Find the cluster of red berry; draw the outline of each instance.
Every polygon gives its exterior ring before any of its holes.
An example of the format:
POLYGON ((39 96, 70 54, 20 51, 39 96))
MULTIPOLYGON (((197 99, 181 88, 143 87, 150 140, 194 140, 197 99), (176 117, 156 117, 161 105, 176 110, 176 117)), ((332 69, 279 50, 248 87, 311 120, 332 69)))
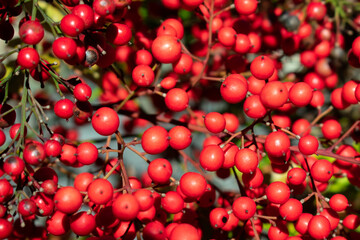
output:
POLYGON ((358 2, 342 0, 288 0, 284 1, 230 0, 167 0, 151 1, 113 0, 0 0, 0 38, 4 44, 0 60, 0 209, 0 239, 51 239, 60 236, 69 239, 73 234, 91 239, 197 240, 202 239, 260 239, 265 235, 271 240, 325 239, 338 240, 360 238, 359 204, 355 201, 360 185, 360 122, 359 118, 360 84, 356 74, 360 66, 360 18, 358 2), (135 153, 143 161, 147 171, 134 173, 131 166, 132 160, 124 151, 135 153), (91 128, 101 139, 79 137, 77 127, 91 128), (230 191, 221 180, 236 185, 230 191), (72 120, 74 128, 59 124, 72 120), (205 139, 201 145, 195 139, 205 139), (75 74, 64 77, 70 71, 75 74))

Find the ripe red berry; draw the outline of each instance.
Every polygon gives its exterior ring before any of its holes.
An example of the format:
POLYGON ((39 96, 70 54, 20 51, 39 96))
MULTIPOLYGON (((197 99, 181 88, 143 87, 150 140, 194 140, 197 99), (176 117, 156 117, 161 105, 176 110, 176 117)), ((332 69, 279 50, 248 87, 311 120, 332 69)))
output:
POLYGON ((96 13, 101 16, 105 16, 110 15, 115 12, 116 7, 115 2, 110 0, 95 0, 92 6, 95 12, 96 13))
POLYGON ((176 150, 182 150, 186 148, 191 144, 192 140, 192 138, 191 131, 187 128, 183 126, 174 126, 169 132, 169 143, 172 148, 176 150))
POLYGON ((188 107, 189 101, 189 97, 186 91, 182 89, 178 88, 173 88, 166 94, 165 101, 166 106, 172 111, 179 112, 184 110, 188 107))
POLYGON ((130 41, 132 37, 132 33, 130 27, 125 24, 117 23, 113 23, 107 28, 106 33, 106 37, 109 42, 115 45, 122 45, 126 44, 130 41))
POLYGON ((97 147, 93 144, 89 142, 83 142, 85 143, 81 143, 77 148, 77 160, 82 164, 86 165, 90 165, 94 163, 97 159, 98 155, 98 151, 97 147))
POLYGON ((160 62, 163 63, 172 63, 178 60, 181 56, 181 46, 180 42, 176 37, 163 35, 165 36, 160 36, 156 38, 155 39, 152 44, 151 48, 153 56, 160 62))
POLYGON ((59 117, 64 119, 68 119, 72 117, 74 113, 73 111, 75 106, 73 102, 71 100, 67 99, 62 99, 58 101, 57 101, 54 106, 54 113, 59 117))
POLYGON ((39 21, 34 20, 36 21, 29 20, 21 24, 19 31, 19 35, 22 41, 26 44, 31 45, 35 45, 41 41, 43 39, 44 35, 44 29, 39 21))
POLYGON ((270 78, 273 74, 275 69, 273 61, 268 57, 263 55, 255 58, 252 62, 250 66, 250 70, 253 76, 257 78, 262 80, 266 80, 270 78))
POLYGON ((322 159, 318 159, 311 167, 311 174, 314 179, 315 180, 321 182, 328 182, 331 177, 332 177, 333 173, 333 165, 328 160, 322 159))
MULTIPOLYGON (((34 165, 38 165, 44 161, 46 156, 45 151, 44 145, 41 143, 36 141, 32 141, 28 143, 25 146, 23 153, 23 159, 29 164, 34 165)), ((59 150, 60 151, 61 151, 61 146, 60 146, 59 150)), ((59 154, 55 156, 61 155, 59 151, 59 154)))
POLYGON ((174 228, 171 232, 169 239, 170 240, 200 240, 201 238, 201 237, 197 229, 193 226, 187 223, 181 223, 174 227, 174 228))
POLYGON ((328 219, 325 217, 321 215, 316 215, 311 218, 308 224, 308 232, 312 238, 313 237, 315 239, 322 239, 327 238, 331 231, 330 223, 328 219))
POLYGON ((135 219, 140 209, 139 204, 136 199, 132 194, 121 194, 114 200, 112 204, 112 208, 114 216, 118 218, 121 221, 130 221, 135 219))
POLYGON ((184 207, 184 201, 180 194, 178 192, 174 191, 170 191, 166 193, 164 197, 161 198, 161 207, 167 212, 173 214, 179 213, 184 207))
POLYGON ((65 33, 67 35, 71 37, 75 37, 79 35, 85 28, 85 24, 82 18, 74 14, 69 14, 65 16, 64 16, 60 22, 60 27, 64 34, 65 33))
POLYGON ((164 152, 167 148, 169 144, 168 135, 168 133, 166 129, 160 126, 154 126, 152 127, 151 127, 145 131, 142 137, 141 144, 144 151, 150 154, 158 154, 164 152))
POLYGON ((233 75, 229 75, 221 85, 220 89, 220 93, 222 97, 226 102, 231 103, 233 104, 238 103, 245 99, 248 88, 247 87, 247 82, 245 78, 241 75, 235 74, 231 74, 233 75))
POLYGON ((220 43, 227 47, 230 47, 234 45, 236 40, 236 31, 231 27, 224 27, 220 29, 218 33, 218 39, 220 43))
POLYGON ((263 88, 260 94, 260 99, 263 105, 268 108, 275 109, 279 108, 284 105, 287 101, 289 95, 288 91, 286 87, 282 82, 278 81, 271 81, 266 84, 263 88))
POLYGON ((243 148, 238 151, 235 156, 235 165, 238 170, 243 173, 250 173, 250 174, 254 173, 257 168, 259 162, 258 158, 257 153, 247 148, 243 148))
POLYGON ((318 139, 315 137, 311 135, 308 135, 300 138, 298 146, 301 153, 305 155, 310 155, 314 154, 318 150, 319 144, 318 139))
POLYGON ((235 0, 234 2, 235 8, 237 12, 244 15, 248 15, 252 14, 256 11, 258 2, 255 0, 235 0))
POLYGON ((69 230, 70 228, 69 219, 68 215, 60 211, 55 211, 53 215, 46 220, 46 230, 51 234, 56 236, 60 236, 66 234, 69 230))
POLYGON ((153 83, 155 76, 153 71, 152 68, 147 65, 139 65, 135 67, 132 72, 132 78, 135 84, 141 87, 147 87, 151 85, 153 83))
POLYGON ((298 200, 293 198, 290 198, 290 199, 280 206, 279 211, 280 214, 283 219, 287 221, 295 221, 299 218, 302 213, 303 209, 302 203, 298 200))
POLYGON ((20 158, 16 156, 11 156, 7 158, 6 158, 3 164, 3 171, 10 176, 18 177, 23 171, 25 167, 25 165, 24 161, 20 158))
POLYGON ((180 179, 180 186, 179 184, 182 193, 188 197, 193 198, 197 198, 199 197, 205 192, 207 184, 205 178, 201 175, 198 173, 192 172, 188 172, 184 174, 183 174, 180 179))
POLYGON ((333 119, 328 119, 330 120, 326 120, 323 124, 321 130, 325 138, 331 140, 340 137, 342 129, 340 124, 338 121, 333 119))
POLYGON ((72 39, 67 37, 58 37, 53 43, 52 48, 54 55, 60 59, 67 60, 71 59, 72 58, 76 55, 77 45, 75 41, 75 40, 72 39))
POLYGON ((289 98, 292 103, 298 107, 303 107, 307 105, 311 102, 313 95, 313 91, 311 87, 308 84, 304 82, 297 82, 299 83, 295 83, 291 88, 289 92, 289 98))
POLYGON ((81 236, 86 236, 90 234, 95 228, 96 226, 95 218, 92 214, 88 214, 86 211, 82 211, 75 214, 70 217, 70 227, 71 229, 76 235, 81 236))
POLYGON ((83 20, 85 28, 86 29, 90 28, 93 25, 94 21, 94 12, 92 8, 88 5, 84 4, 79 4, 72 9, 72 14, 73 14, 80 17, 83 20))
POLYGON ((97 133, 104 136, 108 136, 114 134, 118 129, 120 122, 119 117, 116 112, 112 109, 108 107, 102 107, 95 112, 92 118, 92 126, 97 133))
POLYGON ((206 170, 209 171, 215 171, 219 170, 222 166, 224 162, 224 151, 217 145, 210 145, 210 146, 203 147, 205 148, 201 151, 199 158, 200 165, 206 170))
POLYGON ((238 219, 243 221, 253 217, 256 211, 256 205, 254 201, 248 197, 238 197, 234 202, 232 206, 233 211, 235 215, 238 219))
POLYGON ((289 199, 290 195, 290 188, 284 183, 276 181, 276 182, 269 183, 271 184, 266 188, 266 195, 268 200, 273 203, 279 204, 283 204, 289 199))
POLYGON ((338 212, 344 211, 349 205, 348 203, 348 199, 342 194, 334 194, 330 199, 329 204, 332 209, 338 212))
POLYGON ((248 117, 256 119, 259 118, 264 117, 267 111, 260 98, 259 95, 253 95, 251 96, 246 98, 243 107, 245 113, 248 117))
POLYGON ((159 158, 152 160, 149 165, 147 171, 149 175, 153 182, 157 184, 164 184, 168 183, 170 178, 172 174, 172 167, 169 161, 163 158, 159 158))
POLYGON ((73 187, 67 186, 59 189, 56 193, 54 197, 54 201, 56 208, 64 213, 68 214, 72 214, 76 212, 81 207, 83 200, 81 195, 79 191, 73 187))
POLYGON ((210 223, 213 228, 222 228, 227 222, 229 218, 229 214, 227 212, 224 208, 215 208, 211 210, 209 217, 210 223))
POLYGON ((88 84, 84 83, 80 83, 76 85, 73 91, 74 97, 79 101, 88 101, 90 98, 92 94, 92 90, 90 86, 88 84))
POLYGON ((205 126, 210 132, 214 133, 218 133, 222 132, 225 128, 226 123, 225 119, 223 115, 217 112, 211 112, 207 114, 206 113, 204 120, 205 126))
POLYGON ((38 53, 34 48, 26 47, 19 51, 17 59, 17 63, 24 69, 32 69, 36 67, 38 65, 40 61, 40 57, 38 53))
POLYGON ((99 178, 90 183, 87 189, 88 195, 90 200, 96 204, 99 205, 107 204, 112 198, 113 196, 113 187, 111 183, 106 179, 99 178))
POLYGON ((305 170, 301 168, 292 168, 287 174, 287 179, 290 184, 294 185, 298 185, 302 184, 305 180, 307 175, 305 170))
POLYGON ((289 138, 284 132, 280 131, 276 131, 271 133, 266 137, 265 144, 265 149, 268 154, 274 157, 281 157, 285 156, 285 155, 288 150, 290 146, 290 140, 289 138))

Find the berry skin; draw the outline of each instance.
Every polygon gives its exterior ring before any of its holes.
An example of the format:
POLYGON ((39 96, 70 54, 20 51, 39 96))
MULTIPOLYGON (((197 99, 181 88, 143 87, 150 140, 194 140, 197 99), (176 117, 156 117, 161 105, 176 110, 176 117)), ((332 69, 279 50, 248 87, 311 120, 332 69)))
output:
POLYGON ((95 131, 99 134, 104 136, 108 136, 114 134, 118 129, 120 122, 119 118, 117 114, 113 109, 106 107, 102 107, 95 112, 92 118, 92 125, 95 131))

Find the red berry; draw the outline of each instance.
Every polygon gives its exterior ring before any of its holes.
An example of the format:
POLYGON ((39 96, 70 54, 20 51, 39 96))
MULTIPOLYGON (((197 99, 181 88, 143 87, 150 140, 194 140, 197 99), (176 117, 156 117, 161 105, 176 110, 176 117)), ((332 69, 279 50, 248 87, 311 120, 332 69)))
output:
POLYGON ((248 197, 238 197, 234 202, 232 206, 233 211, 236 217, 240 220, 245 221, 243 220, 247 220, 252 217, 253 217, 256 211, 256 205, 254 201, 248 197))
POLYGON ((121 221, 130 221, 135 219, 140 209, 139 204, 134 196, 130 194, 122 194, 119 196, 113 201, 112 206, 113 213, 115 217, 116 217, 121 221))
POLYGON ((238 170, 243 173, 250 173, 250 174, 254 173, 257 168, 259 162, 257 154, 253 151, 247 148, 243 148, 238 151, 235 156, 235 165, 238 170))
POLYGON ((67 60, 71 59, 72 58, 76 55, 77 45, 75 41, 75 40, 72 39, 67 37, 58 37, 53 43, 52 48, 54 55, 60 59, 67 60))
POLYGON ((192 137, 191 132, 188 128, 181 126, 174 126, 169 132, 169 143, 172 148, 176 150, 182 150, 186 148, 190 145, 192 141, 192 137))
POLYGON ((156 38, 153 42, 151 47, 153 56, 160 62, 163 63, 172 63, 180 59, 181 55, 181 46, 180 42, 176 37, 163 35, 165 36, 160 36, 156 38))
POLYGON ((165 101, 166 106, 172 111, 179 112, 184 110, 188 107, 189 101, 189 97, 186 91, 182 89, 178 88, 173 88, 166 94, 165 101))
POLYGON ((75 98, 79 101, 88 101, 90 98, 92 94, 92 90, 90 86, 88 84, 84 83, 80 83, 76 85, 73 92, 75 98))
POLYGON ((172 174, 172 167, 169 161, 163 158, 159 158, 152 160, 149 165, 147 171, 150 177, 154 183, 159 184, 164 184, 168 183, 170 178, 172 174))
POLYGON ((197 198, 199 197, 205 192, 207 184, 205 178, 201 175, 198 173, 192 172, 188 172, 184 174, 183 174, 180 179, 180 186, 179 184, 182 193, 188 197, 193 198, 197 198))
POLYGON ((284 183, 276 181, 276 182, 269 183, 271 184, 266 188, 266 194, 267 198, 270 202, 279 204, 283 204, 289 199, 290 195, 290 188, 284 183))
POLYGON ((224 151, 217 145, 212 145, 205 147, 201 152, 199 158, 200 165, 206 170, 209 171, 215 171, 219 170, 222 166, 224 162, 224 151))
POLYGON ((102 107, 95 112, 92 118, 92 126, 97 133, 104 136, 108 136, 113 134, 118 130, 120 122, 119 117, 116 112, 112 109, 108 107, 102 107))
POLYGON ((78 36, 85 28, 85 24, 82 18, 74 14, 67 14, 69 15, 64 16, 60 22, 60 27, 63 32, 64 33, 69 36, 74 37, 78 36))
POLYGON ((206 113, 204 120, 205 126, 210 132, 214 133, 218 133, 222 132, 225 128, 226 123, 225 119, 223 115, 217 112, 212 112, 207 114, 206 113))
POLYGON ((141 87, 147 87, 151 85, 153 83, 155 76, 153 71, 152 68, 147 65, 139 65, 135 67, 132 72, 132 78, 135 84, 141 87))
POLYGON ((141 144, 144 151, 150 154, 158 154, 164 152, 167 148, 169 144, 168 135, 168 133, 166 129, 160 126, 154 126, 152 127, 151 127, 145 131, 142 137, 141 144))
POLYGON ((113 187, 111 183, 106 179, 99 178, 90 183, 87 189, 88 195, 90 200, 96 204, 99 205, 107 204, 111 199, 112 201, 113 193, 113 187))
POLYGON ((41 41, 44 36, 44 29, 39 21, 34 21, 30 20, 21 24, 19 31, 19 35, 22 41, 27 44, 30 45, 35 45, 41 41))
POLYGON ((260 99, 263 105, 268 108, 275 109, 279 108, 284 105, 287 101, 289 95, 288 91, 286 87, 282 82, 276 81, 271 81, 266 84, 263 88, 260 94, 260 99))
POLYGON ((311 135, 308 135, 300 138, 298 146, 301 153, 305 155, 310 155, 315 154, 318 149, 319 145, 318 139, 315 137, 311 135))
POLYGON ((308 232, 312 238, 313 237, 315 239, 322 239, 327 238, 331 231, 330 224, 329 220, 325 217, 321 215, 316 215, 311 218, 308 224, 308 232))
POLYGON ((17 59, 17 63, 24 69, 32 69, 36 67, 38 65, 40 61, 40 57, 38 53, 34 48, 26 47, 19 51, 17 59))
POLYGON ((56 208, 64 213, 69 214, 75 213, 78 209, 79 210, 82 204, 83 200, 81 195, 79 191, 73 187, 67 186, 68 187, 63 187, 59 189, 56 193, 54 197, 54 201, 56 208))
POLYGON ((258 2, 255 0, 235 0, 234 3, 236 11, 241 14, 245 15, 249 15, 255 13, 255 10, 256 12, 258 2))
POLYGON ((106 37, 109 42, 117 46, 126 44, 130 41, 132 37, 132 33, 130 28, 125 24, 117 23, 113 23, 107 28, 106 33, 106 37))
POLYGON ((62 99, 58 101, 57 101, 54 106, 54 113, 59 117, 64 119, 68 119, 72 117, 74 113, 73 110, 75 105, 74 104, 71 100, 67 99, 62 99))

